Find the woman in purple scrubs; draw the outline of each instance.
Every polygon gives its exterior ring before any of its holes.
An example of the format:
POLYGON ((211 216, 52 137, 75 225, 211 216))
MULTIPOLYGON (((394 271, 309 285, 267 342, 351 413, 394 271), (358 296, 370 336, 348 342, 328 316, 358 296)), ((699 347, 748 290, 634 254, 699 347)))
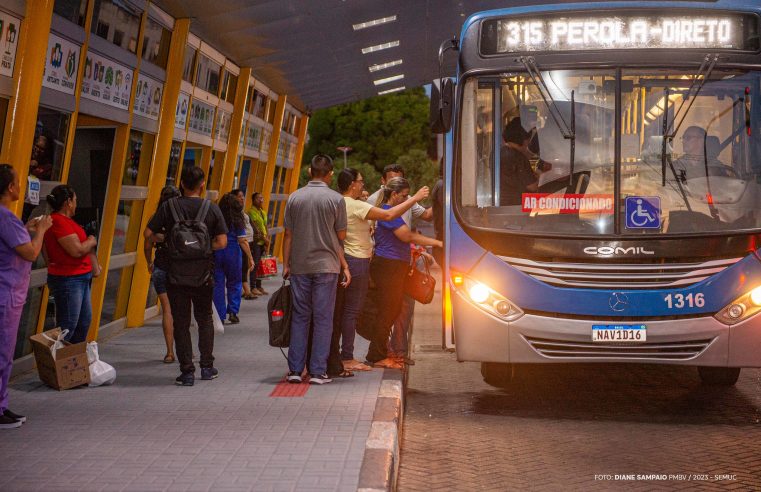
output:
POLYGON ((31 262, 37 258, 42 247, 44 233, 52 224, 51 216, 42 216, 31 219, 25 226, 10 209, 13 203, 19 199, 20 189, 19 176, 9 164, 0 164, 0 430, 18 427, 25 421, 25 417, 11 412, 8 408, 8 387, 21 314, 26 298, 30 278, 31 262), (30 239, 30 232, 34 235, 34 239, 30 239))

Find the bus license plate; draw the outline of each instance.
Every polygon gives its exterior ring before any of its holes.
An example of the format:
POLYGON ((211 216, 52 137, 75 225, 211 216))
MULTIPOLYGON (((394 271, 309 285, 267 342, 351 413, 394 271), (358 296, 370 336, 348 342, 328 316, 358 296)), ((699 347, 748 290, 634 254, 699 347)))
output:
POLYGON ((646 341, 646 325, 592 325, 592 342, 642 342, 646 341))

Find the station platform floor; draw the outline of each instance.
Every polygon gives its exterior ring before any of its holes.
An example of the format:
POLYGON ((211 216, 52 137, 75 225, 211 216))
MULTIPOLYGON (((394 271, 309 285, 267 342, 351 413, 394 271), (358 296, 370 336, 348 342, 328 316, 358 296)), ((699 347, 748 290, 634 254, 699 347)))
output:
MULTIPOLYGON (((140 328, 124 330, 99 344, 100 358, 117 368, 117 380, 112 386, 78 388, 59 392, 40 383, 36 371, 21 375, 10 382, 10 409, 29 418, 22 428, 0 431, 0 491, 75 491, 119 490, 130 491, 335 490, 356 491, 366 444, 384 371, 380 368, 321 386, 281 385, 288 366, 279 349, 268 346, 265 298, 242 302, 239 325, 225 324, 225 333, 216 336, 214 353, 220 378, 202 382, 198 368, 194 387, 176 387, 173 380, 179 373, 178 363, 163 364, 165 349, 159 316, 140 328), (273 396, 282 392, 293 396, 273 396)), ((281 285, 278 277, 265 281, 264 286, 271 294, 281 285)), ((356 355, 364 356, 368 342, 357 336, 356 355)))

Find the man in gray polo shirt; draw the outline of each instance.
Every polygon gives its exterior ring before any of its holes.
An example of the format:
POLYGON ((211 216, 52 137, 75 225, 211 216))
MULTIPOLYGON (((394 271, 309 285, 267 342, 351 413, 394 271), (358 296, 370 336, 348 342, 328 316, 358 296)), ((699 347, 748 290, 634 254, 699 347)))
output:
POLYGON ((284 224, 285 230, 283 252, 283 278, 290 278, 293 306, 290 342, 288 357, 289 373, 286 381, 293 383, 301 383, 301 374, 305 366, 310 326, 313 325, 313 333, 311 355, 309 359, 309 382, 313 384, 324 384, 332 381, 327 375, 327 362, 333 326, 333 314, 339 273, 343 273, 342 285, 347 287, 351 278, 341 242, 346 237, 347 221, 345 202, 342 196, 328 187, 332 180, 334 164, 329 156, 317 154, 313 157, 309 170, 311 181, 304 187, 291 194, 286 204, 284 224))

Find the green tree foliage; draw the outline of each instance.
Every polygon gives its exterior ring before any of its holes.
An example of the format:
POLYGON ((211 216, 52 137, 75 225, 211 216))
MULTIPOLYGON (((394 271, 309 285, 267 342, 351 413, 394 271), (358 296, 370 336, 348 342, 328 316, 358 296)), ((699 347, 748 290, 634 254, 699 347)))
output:
POLYGON ((316 111, 311 117, 308 130, 309 140, 304 153, 303 164, 307 165, 315 153, 324 153, 336 157, 336 165, 340 167, 343 156, 335 149, 339 146, 348 146, 354 148, 349 155, 353 162, 368 163, 380 172, 385 165, 398 161, 399 157, 417 149, 425 153, 429 145, 431 136, 428 124, 428 114, 429 100, 422 88, 417 88, 324 109, 316 111))
MULTIPOLYGON (((372 193, 380 187, 380 174, 371 164, 359 162, 352 158, 348 158, 348 167, 353 168, 360 172, 364 180, 365 186, 369 193, 372 193)), ((337 191, 337 178, 338 174, 343 167, 343 155, 334 161, 335 165, 334 178, 331 187, 337 191)), ((308 164, 305 164, 302 168, 299 178, 299 188, 305 185, 309 182, 308 168, 308 164)))
MULTIPOLYGON (((418 149, 413 149, 398 158, 396 162, 404 168, 406 177, 410 183, 412 188, 411 191, 414 192, 422 186, 428 186, 432 189, 438 179, 439 169, 439 165, 428 157, 427 153, 418 149)), ((428 207, 431 203, 430 197, 422 204, 428 207)))

